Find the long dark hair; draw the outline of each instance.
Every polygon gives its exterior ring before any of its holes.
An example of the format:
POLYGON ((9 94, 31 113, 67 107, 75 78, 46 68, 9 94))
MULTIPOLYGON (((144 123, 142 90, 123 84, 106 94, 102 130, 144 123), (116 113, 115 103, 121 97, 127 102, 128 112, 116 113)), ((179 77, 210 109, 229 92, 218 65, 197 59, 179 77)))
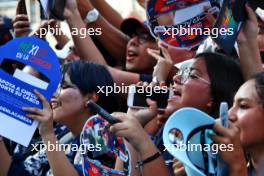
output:
POLYGON ((235 94, 244 81, 242 75, 238 62, 222 54, 206 52, 207 53, 202 53, 197 55, 196 58, 204 60, 209 77, 211 83, 210 86, 211 92, 211 96, 213 100, 213 105, 210 112, 209 113, 210 115, 216 118, 219 116, 219 107, 221 102, 223 101, 227 102, 230 107, 231 107, 233 103, 233 99, 235 94))
POLYGON ((252 79, 250 80, 254 80, 255 81, 255 85, 256 91, 261 102, 263 107, 264 107, 264 72, 259 72, 261 73, 258 73, 250 78, 252 79))
POLYGON ((117 94, 113 93, 113 92, 106 95, 106 94, 100 91, 99 87, 108 86, 114 86, 113 78, 105 66, 99 65, 91 62, 83 61, 75 61, 67 64, 63 66, 63 80, 65 75, 68 72, 71 82, 77 86, 82 94, 82 95, 86 95, 88 93, 94 93, 94 92, 98 94, 99 98, 97 103, 103 108, 109 112, 113 112, 118 110, 119 108, 119 102, 117 94))

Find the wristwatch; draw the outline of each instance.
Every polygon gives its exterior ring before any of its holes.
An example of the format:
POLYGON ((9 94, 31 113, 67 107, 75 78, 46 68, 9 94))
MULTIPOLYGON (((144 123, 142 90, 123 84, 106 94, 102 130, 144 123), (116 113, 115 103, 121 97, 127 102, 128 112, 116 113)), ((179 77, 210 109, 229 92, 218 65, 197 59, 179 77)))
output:
POLYGON ((98 18, 100 14, 98 10, 94 8, 94 9, 89 11, 86 16, 85 21, 86 23, 90 23, 95 22, 98 18))

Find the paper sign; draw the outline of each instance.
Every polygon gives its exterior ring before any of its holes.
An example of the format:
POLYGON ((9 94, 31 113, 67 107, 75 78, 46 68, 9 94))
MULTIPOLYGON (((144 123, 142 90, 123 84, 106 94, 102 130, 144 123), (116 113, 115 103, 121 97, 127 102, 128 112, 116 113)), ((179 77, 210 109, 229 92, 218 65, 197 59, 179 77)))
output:
POLYGON ((31 75, 18 69, 16 69, 14 74, 13 76, 19 80, 20 80, 26 83, 31 84, 31 85, 36 87, 42 89, 46 90, 48 86, 48 83, 31 75))
POLYGON ((184 22, 191 18, 193 18, 198 15, 204 12, 204 6, 206 6, 210 7, 211 5, 209 1, 204 1, 206 2, 201 2, 200 4, 194 5, 188 8, 187 8, 177 11, 177 15, 176 13, 174 20, 174 25, 176 25, 184 22), (190 14, 191 15, 186 15, 186 14, 190 14))
POLYGON ((129 153, 124 142, 124 139, 120 137, 117 137, 112 133, 109 130, 110 125, 105 119, 97 115, 89 118, 85 124, 81 133, 80 138, 81 143, 87 146, 91 145, 96 146, 100 145, 101 150, 97 151, 87 151, 87 153, 83 154, 83 166, 84 166, 83 170, 85 176, 92 175, 108 175, 114 176, 129 175, 130 170, 130 166, 129 153), (122 172, 108 167, 103 165, 103 161, 97 160, 97 157, 102 158, 106 156, 113 158, 113 162, 118 156, 124 163, 124 171, 122 172), (89 152, 92 155, 88 155, 89 152))
POLYGON ((128 154, 123 138, 117 137, 112 133, 109 130, 109 124, 106 120, 99 116, 94 116, 87 121, 82 132, 81 139, 81 141, 85 144, 92 144, 95 146, 99 144, 101 149, 100 151, 94 151, 92 152, 93 158, 95 158, 101 155, 106 154, 110 156, 113 156, 113 158, 117 157, 121 158, 124 162, 127 162, 129 158, 128 154))
POLYGON ((159 38, 166 44, 173 47, 180 48, 190 49, 198 45, 207 38, 210 34, 209 30, 206 31, 208 31, 207 35, 199 35, 203 33, 203 28, 210 28, 210 24, 205 20, 205 16, 204 14, 200 14, 200 15, 193 18, 181 24, 175 26, 169 27, 166 26, 165 29, 169 32, 162 31, 158 32, 159 38), (191 32, 190 28, 191 29, 196 29, 201 31, 199 34, 194 33, 196 32, 191 32))
POLYGON ((150 0, 147 4, 147 16, 149 24, 150 29, 153 36, 161 40, 163 43, 176 48, 190 49, 198 45, 203 41, 210 35, 210 31, 212 26, 205 17, 205 12, 204 8, 206 5, 209 9, 208 11, 212 13, 219 11, 219 8, 215 5, 219 4, 214 0, 173 0, 169 1, 165 0, 150 0))
POLYGON ((16 38, 0 48, 0 60, 1 66, 6 61, 19 63, 31 67, 40 74, 42 78, 37 78, 18 69, 14 70, 14 73, 7 71, 5 66, 0 68, 0 134, 5 137, 27 147, 37 127, 38 123, 26 117, 26 112, 22 111, 22 107, 35 107, 42 108, 42 105, 40 101, 33 92, 34 88, 45 96, 47 100, 50 100, 57 88, 61 80, 61 75, 60 66, 56 55, 47 42, 43 41, 36 37, 23 37, 19 38, 16 38))
POLYGON ((147 7, 148 12, 148 15, 150 19, 152 19, 156 18, 161 15, 174 11, 174 12, 179 10, 187 8, 187 7, 194 6, 204 1, 208 1, 206 0, 169 0, 171 1, 165 0, 150 0, 147 4, 148 8, 147 7))
POLYGON ((225 29, 225 30, 232 29, 232 35, 221 35, 221 33, 219 33, 218 37, 212 39, 227 53, 231 53, 234 47, 234 46, 242 25, 242 22, 238 21, 237 22, 234 18, 233 10, 231 9, 236 8, 234 5, 233 0, 225 0, 221 9, 220 14, 215 24, 214 28, 217 28, 222 30, 225 29))

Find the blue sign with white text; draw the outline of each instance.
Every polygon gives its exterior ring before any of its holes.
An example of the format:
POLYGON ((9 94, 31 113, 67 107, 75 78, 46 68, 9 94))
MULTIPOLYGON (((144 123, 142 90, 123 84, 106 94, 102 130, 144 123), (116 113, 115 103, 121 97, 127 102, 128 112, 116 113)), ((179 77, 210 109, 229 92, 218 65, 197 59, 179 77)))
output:
MULTIPOLYGON (((37 90, 44 95, 47 100, 50 100, 57 88, 61 80, 61 72, 58 59, 55 53, 51 48, 48 43, 36 37, 20 37, 22 38, 17 38, 9 42, 0 48, 0 115, 0 123, 4 117, 7 123, 10 123, 18 123, 13 121, 15 119, 27 126, 32 126, 34 121, 26 117, 26 113, 22 111, 22 107, 35 107, 42 108, 42 105, 40 101, 34 93, 33 90, 37 90), (11 122, 9 118, 13 119, 11 122)), ((5 137, 9 138, 8 134, 2 134, 4 132, 0 130, 0 134, 5 137)))

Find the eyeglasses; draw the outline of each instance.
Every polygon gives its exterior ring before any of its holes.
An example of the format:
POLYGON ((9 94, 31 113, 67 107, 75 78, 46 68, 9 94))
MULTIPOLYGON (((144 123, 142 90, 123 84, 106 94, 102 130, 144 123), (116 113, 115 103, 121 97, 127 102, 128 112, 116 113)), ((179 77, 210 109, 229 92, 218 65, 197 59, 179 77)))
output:
POLYGON ((188 79, 199 80, 205 83, 210 85, 211 83, 207 80, 191 72, 195 69, 189 68, 183 70, 179 70, 177 74, 175 75, 180 76, 181 80, 180 78, 180 83, 183 84, 185 84, 188 79))
POLYGON ((148 41, 155 41, 155 39, 148 33, 136 33, 132 35, 131 38, 138 37, 140 45, 141 44, 143 44, 147 42, 148 41))

